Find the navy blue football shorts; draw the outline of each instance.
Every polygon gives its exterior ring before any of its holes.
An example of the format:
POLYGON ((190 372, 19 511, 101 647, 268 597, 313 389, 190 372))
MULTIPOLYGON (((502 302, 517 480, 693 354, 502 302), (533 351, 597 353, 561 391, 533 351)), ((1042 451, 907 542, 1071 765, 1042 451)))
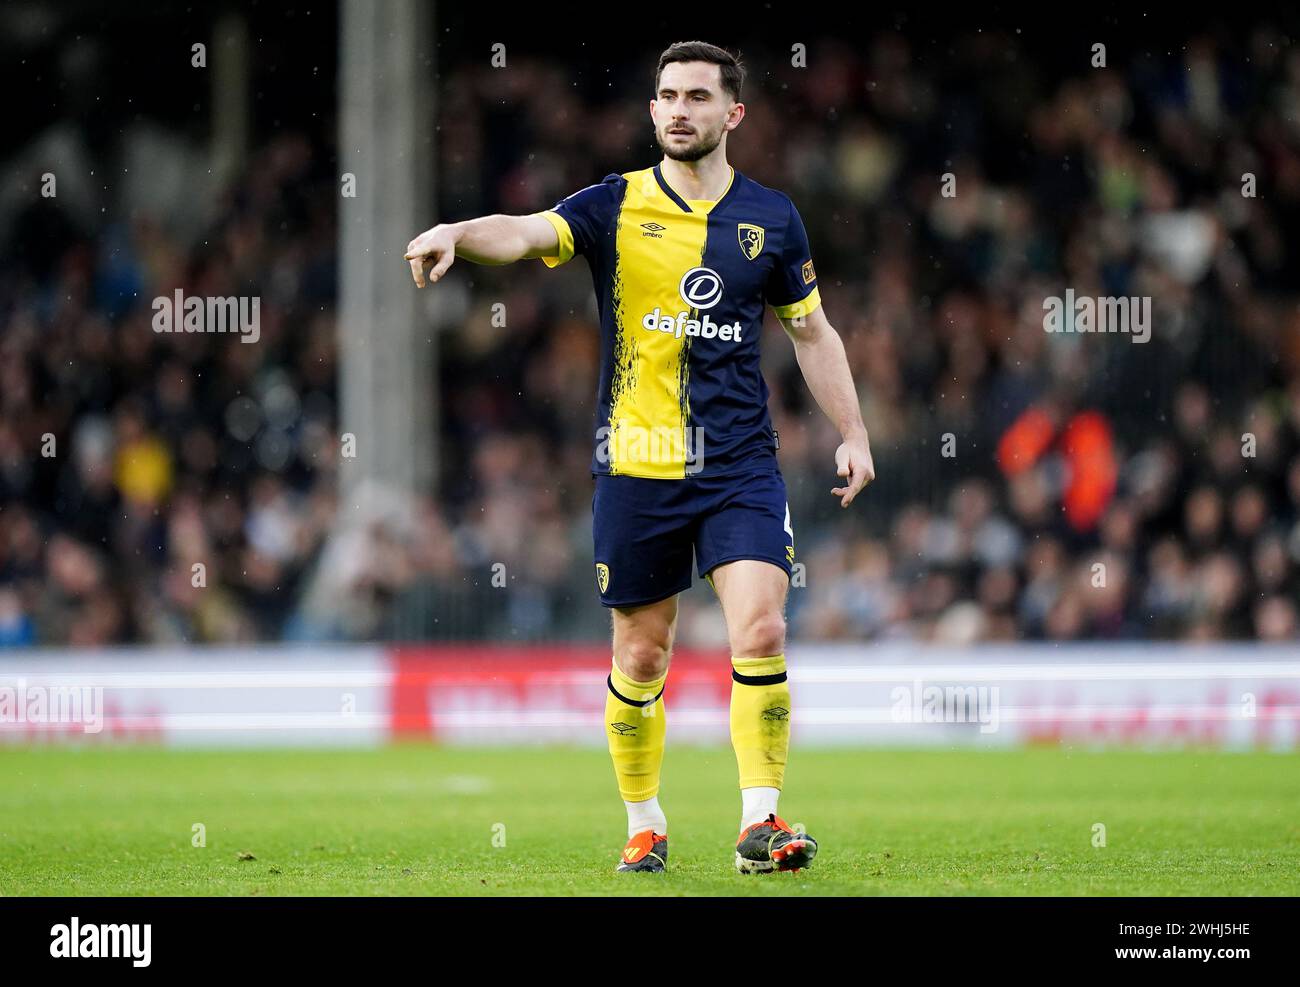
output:
POLYGON ((596 474, 592 506, 596 579, 602 605, 609 607, 630 607, 656 602, 691 588, 692 553, 703 579, 718 565, 741 558, 769 561, 791 575, 794 561, 793 535, 784 480, 778 469, 730 476, 662 479, 596 474))

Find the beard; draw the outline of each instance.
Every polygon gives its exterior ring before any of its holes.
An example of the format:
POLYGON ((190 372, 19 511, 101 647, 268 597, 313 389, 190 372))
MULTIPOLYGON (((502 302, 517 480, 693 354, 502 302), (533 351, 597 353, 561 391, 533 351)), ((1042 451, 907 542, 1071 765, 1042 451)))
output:
POLYGON ((688 144, 674 146, 666 144, 663 136, 656 130, 656 140, 660 148, 666 156, 674 160, 685 162, 691 162, 698 161, 712 152, 719 146, 723 133, 721 126, 717 133, 713 135, 702 133, 697 130, 694 135, 694 141, 688 144))

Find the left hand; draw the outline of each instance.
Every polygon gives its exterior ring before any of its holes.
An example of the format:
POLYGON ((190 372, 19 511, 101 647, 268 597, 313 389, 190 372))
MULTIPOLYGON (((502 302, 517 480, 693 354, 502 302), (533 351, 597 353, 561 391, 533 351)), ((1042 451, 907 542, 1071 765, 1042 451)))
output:
POLYGON ((836 448, 835 457, 838 477, 848 478, 846 486, 833 488, 831 492, 841 498, 841 507, 846 508, 861 490, 875 478, 874 465, 867 437, 864 433, 862 436, 847 439, 836 448))

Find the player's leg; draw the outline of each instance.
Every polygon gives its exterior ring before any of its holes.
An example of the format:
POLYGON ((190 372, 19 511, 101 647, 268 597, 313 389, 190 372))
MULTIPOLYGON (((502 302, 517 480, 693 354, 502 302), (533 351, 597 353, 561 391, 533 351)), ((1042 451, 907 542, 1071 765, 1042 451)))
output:
POLYGON ((606 730, 620 793, 628 807, 628 836, 653 826, 662 834, 667 825, 658 798, 666 731, 666 720, 662 695, 665 686, 677 619, 678 604, 676 595, 665 600, 634 608, 612 609, 613 635, 613 664, 606 692, 606 730))
POLYGON ((701 520, 696 547, 700 566, 720 599, 727 625, 733 665, 730 729, 737 760, 742 802, 741 835, 737 845, 736 865, 741 871, 793 870, 811 863, 817 844, 804 834, 796 834, 777 816, 777 803, 784 780, 790 737, 791 701, 785 666, 785 605, 793 563, 793 536, 783 480, 778 472, 735 478, 719 501, 719 508, 701 520))
POLYGON ((730 728, 738 765, 742 802, 742 817, 735 858, 735 867, 743 873, 796 870, 810 865, 817 852, 817 842, 805 833, 796 833, 778 814, 777 802, 784 780, 790 737, 791 698, 786 673, 784 608, 789 579, 785 569, 766 560, 738 560, 713 568, 710 580, 719 597, 727 621, 733 668, 730 728))
POLYGON ((730 716, 731 735, 736 754, 742 798, 741 830, 775 813, 788 757, 791 703, 785 663, 785 604, 789 578, 784 570, 767 561, 744 559, 719 565, 708 575, 722 606, 727 625, 733 670, 730 716))
POLYGON ((620 864, 620 870, 661 870, 667 861, 667 818, 658 798, 666 734, 666 716, 663 695, 676 627, 678 604, 676 595, 665 600, 634 608, 613 608, 613 667, 608 681, 605 715, 607 739, 621 797, 627 812, 629 841, 620 864))
POLYGON ((680 500, 683 493, 679 483, 624 476, 597 476, 593 504, 593 523, 597 582, 603 604, 611 609, 613 625, 612 662, 606 690, 605 730, 620 794, 627 810, 629 839, 619 870, 663 870, 667 855, 666 818, 658 798, 666 729, 663 697, 677 617, 677 594, 690 586, 693 522, 680 500))

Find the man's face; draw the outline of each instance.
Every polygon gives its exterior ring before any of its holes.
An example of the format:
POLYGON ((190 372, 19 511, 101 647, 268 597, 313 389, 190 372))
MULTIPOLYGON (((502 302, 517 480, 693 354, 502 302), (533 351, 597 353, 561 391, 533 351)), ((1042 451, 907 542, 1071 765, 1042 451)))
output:
POLYGON ((658 92, 650 104, 657 142, 667 157, 681 161, 697 161, 717 148, 727 130, 734 128, 743 113, 742 104, 735 103, 721 85, 721 66, 706 62, 674 62, 665 66, 660 76, 658 92))

